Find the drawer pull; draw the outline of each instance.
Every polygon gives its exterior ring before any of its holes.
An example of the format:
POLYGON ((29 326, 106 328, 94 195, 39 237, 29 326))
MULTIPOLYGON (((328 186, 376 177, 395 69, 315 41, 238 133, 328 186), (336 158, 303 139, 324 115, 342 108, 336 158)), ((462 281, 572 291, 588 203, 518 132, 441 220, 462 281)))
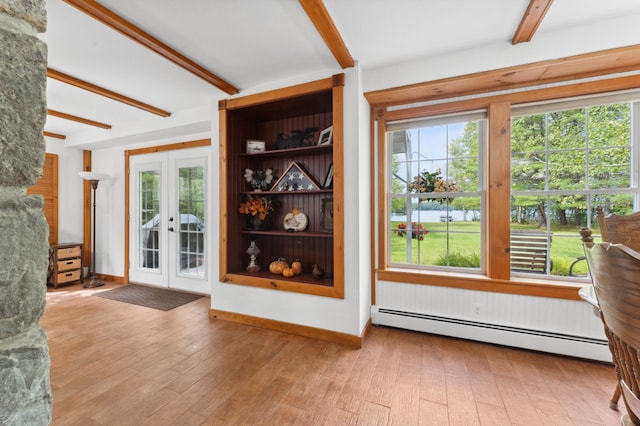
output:
POLYGON ((73 273, 67 273, 64 275, 68 277, 73 276, 73 273))
POLYGON ((74 261, 69 261, 65 262, 67 265, 70 265, 74 263, 74 261))

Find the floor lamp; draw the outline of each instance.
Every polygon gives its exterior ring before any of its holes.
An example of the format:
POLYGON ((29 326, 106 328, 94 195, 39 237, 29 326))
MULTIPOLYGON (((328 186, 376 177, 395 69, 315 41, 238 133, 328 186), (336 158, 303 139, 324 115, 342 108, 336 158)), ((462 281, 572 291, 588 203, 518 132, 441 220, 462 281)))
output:
POLYGON ((92 250, 91 254, 92 258, 90 268, 91 277, 90 281, 84 284, 84 288, 90 288, 102 286, 106 283, 105 282, 96 278, 95 267, 96 263, 95 259, 96 247, 96 191, 98 187, 99 181, 109 179, 109 175, 101 173, 83 171, 79 172, 79 176, 84 179, 90 181, 92 189, 93 201, 92 224, 92 250))

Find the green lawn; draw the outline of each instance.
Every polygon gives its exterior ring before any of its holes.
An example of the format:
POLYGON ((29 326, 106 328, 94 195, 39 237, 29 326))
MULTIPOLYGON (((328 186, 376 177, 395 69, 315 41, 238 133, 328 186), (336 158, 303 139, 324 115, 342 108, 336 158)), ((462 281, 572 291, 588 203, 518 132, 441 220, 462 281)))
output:
MULTIPOLYGON (((479 258, 480 248, 480 222, 471 222, 455 221, 450 223, 438 222, 423 222, 424 228, 429 231, 421 242, 416 239, 411 240, 412 264, 435 265, 445 257, 448 250, 452 266, 462 259, 467 259, 479 258), (447 225, 449 232, 449 239, 447 239, 447 225)), ((552 275, 569 276, 569 268, 576 259, 584 255, 579 229, 573 227, 552 229, 551 259, 553 264, 552 275)), ((405 237, 392 233, 391 241, 392 253, 392 261, 396 263, 406 263, 407 242, 405 237)), ((574 274, 586 274, 587 262, 581 261, 574 268, 574 274)), ((533 225, 512 224, 512 230, 539 230, 533 225)), ((596 241, 600 241, 598 228, 593 228, 596 241)), ((394 227, 400 222, 392 222, 394 227)))

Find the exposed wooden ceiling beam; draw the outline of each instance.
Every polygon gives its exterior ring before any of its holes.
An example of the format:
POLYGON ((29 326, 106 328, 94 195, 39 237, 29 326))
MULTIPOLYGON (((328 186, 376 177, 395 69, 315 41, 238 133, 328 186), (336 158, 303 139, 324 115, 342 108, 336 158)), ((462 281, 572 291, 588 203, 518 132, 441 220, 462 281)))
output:
POLYGON ((111 129, 112 125, 95 121, 88 119, 69 114, 50 109, 49 108, 47 114, 53 116, 60 118, 85 124, 106 129, 111 129))
POLYGON ((67 3, 75 7, 90 16, 136 42, 162 56, 172 62, 230 95, 240 93, 237 88, 190 59, 186 57, 110 10, 93 0, 63 0, 67 3))
POLYGON ((93 84, 52 69, 47 67, 47 76, 57 80, 91 92, 111 99, 146 111, 164 117, 169 117, 171 113, 117 93, 93 84))
POLYGON ((512 40, 513 45, 523 42, 529 42, 533 36, 553 2, 553 0, 531 0, 524 15, 516 31, 512 40))
POLYGON ((66 139, 66 136, 61 134, 54 133, 45 131, 42 131, 43 135, 46 136, 59 139, 66 139))
POLYGON ((354 67, 354 61, 332 19, 322 1, 323 0, 298 0, 313 23, 337 61, 342 68, 354 67))

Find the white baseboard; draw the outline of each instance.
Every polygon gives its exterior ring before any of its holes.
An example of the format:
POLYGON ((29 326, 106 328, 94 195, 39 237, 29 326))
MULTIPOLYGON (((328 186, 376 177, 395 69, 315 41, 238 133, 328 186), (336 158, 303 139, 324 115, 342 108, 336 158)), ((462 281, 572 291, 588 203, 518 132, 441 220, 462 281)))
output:
POLYGON ((382 325, 435 334, 496 344, 588 359, 605 362, 613 362, 606 340, 560 334, 471 321, 386 309, 376 306, 372 306, 371 311, 372 324, 377 325, 382 325))

